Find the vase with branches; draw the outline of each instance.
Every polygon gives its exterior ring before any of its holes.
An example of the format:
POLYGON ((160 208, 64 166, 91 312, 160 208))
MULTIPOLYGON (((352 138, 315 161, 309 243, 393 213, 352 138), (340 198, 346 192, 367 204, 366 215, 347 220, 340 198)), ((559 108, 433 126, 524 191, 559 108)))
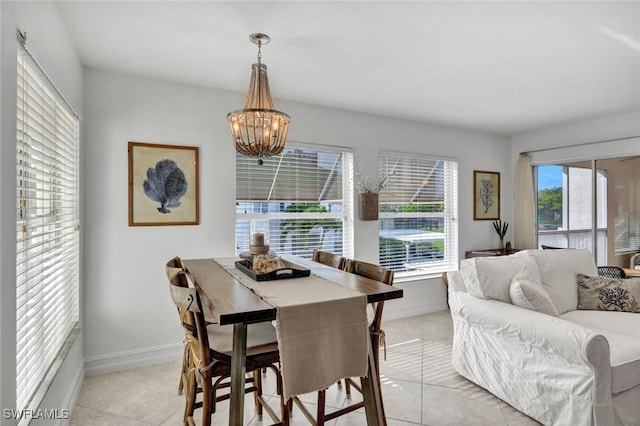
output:
POLYGON ((387 182, 388 176, 383 174, 379 174, 376 179, 370 176, 366 171, 362 163, 357 163, 354 171, 355 179, 355 188, 358 193, 372 193, 376 194, 379 193, 387 182))
POLYGON ((499 249, 504 252, 504 238, 507 232, 508 226, 508 222, 503 222, 500 220, 496 220, 498 221, 493 221, 493 226, 496 232, 499 236, 499 249))
POLYGON ((360 220, 378 220, 378 194, 387 182, 388 178, 389 177, 381 174, 376 179, 372 178, 365 170, 362 164, 359 162, 356 166, 354 173, 355 177, 355 188, 359 195, 360 215, 360 220))

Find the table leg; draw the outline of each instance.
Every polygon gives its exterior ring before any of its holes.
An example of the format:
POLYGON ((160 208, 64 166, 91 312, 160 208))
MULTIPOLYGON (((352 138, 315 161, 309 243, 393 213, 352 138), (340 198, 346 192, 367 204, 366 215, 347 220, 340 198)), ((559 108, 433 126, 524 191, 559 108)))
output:
POLYGON ((368 360, 367 377, 362 377, 361 381, 367 421, 367 426, 385 426, 386 424, 381 396, 377 370, 376 348, 372 347, 372 341, 368 333, 368 341, 370 348, 368 356, 368 360))
POLYGON ((229 426, 243 426, 244 400, 245 395, 244 391, 245 383, 244 379, 246 371, 246 356, 247 326, 245 323, 234 324, 233 339, 233 346, 231 372, 231 388, 230 403, 229 426))

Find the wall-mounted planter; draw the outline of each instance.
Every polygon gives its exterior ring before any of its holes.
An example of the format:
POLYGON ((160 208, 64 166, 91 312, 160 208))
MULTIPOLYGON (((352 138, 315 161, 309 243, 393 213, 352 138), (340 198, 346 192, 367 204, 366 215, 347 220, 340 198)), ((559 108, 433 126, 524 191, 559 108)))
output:
POLYGON ((359 206, 360 220, 367 221, 378 220, 378 193, 359 193, 359 206))

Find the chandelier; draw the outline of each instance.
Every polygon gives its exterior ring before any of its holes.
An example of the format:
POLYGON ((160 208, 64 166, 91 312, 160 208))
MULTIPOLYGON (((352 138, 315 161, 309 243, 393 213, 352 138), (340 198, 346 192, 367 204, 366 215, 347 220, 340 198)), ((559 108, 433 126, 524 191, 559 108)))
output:
POLYGON ((247 96, 244 109, 233 111, 227 114, 227 119, 229 123, 236 151, 244 155, 258 158, 258 165, 262 164, 262 157, 267 157, 279 154, 283 151, 285 144, 290 118, 288 114, 274 109, 269 88, 267 73, 267 66, 261 63, 261 48, 263 44, 267 44, 270 40, 269 35, 258 33, 250 34, 250 41, 258 45, 258 62, 253 64, 249 90, 247 96))

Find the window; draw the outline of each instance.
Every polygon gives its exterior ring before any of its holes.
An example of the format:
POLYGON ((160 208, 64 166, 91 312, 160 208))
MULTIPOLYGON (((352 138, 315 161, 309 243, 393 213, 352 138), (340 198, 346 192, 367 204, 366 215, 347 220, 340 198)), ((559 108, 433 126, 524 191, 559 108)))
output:
POLYGON ((78 119, 24 50, 18 53, 17 96, 17 256, 16 260, 17 382, 17 410, 36 409, 62 357, 65 344, 78 334, 79 302, 78 162, 78 119))
POLYGON ((266 232, 271 250, 277 253, 288 253, 311 259, 314 249, 320 249, 346 256, 353 256, 353 193, 351 179, 345 177, 352 176, 353 158, 350 152, 335 150, 288 146, 282 154, 264 159, 263 165, 258 165, 256 159, 236 154, 236 249, 238 254, 249 250, 252 231, 259 228, 266 232))
MULTIPOLYGON (((616 158, 597 161, 597 167, 607 169, 608 193, 607 209, 609 213, 608 220, 610 246, 613 246, 613 256, 624 256, 631 253, 640 252, 640 156, 616 158)), ((628 264, 624 260, 622 264, 628 264)), ((609 254, 612 254, 610 249, 609 254)))
MULTIPOLYGON (((593 211, 592 191, 593 185, 592 169, 588 165, 576 164, 574 165, 544 165, 536 167, 537 195, 538 244, 555 247, 586 248, 593 252, 594 248, 592 235, 593 211)), ((606 264, 607 252, 607 170, 597 169, 596 174, 596 196, 598 264, 606 264)))
POLYGON ((394 270, 396 277, 412 277, 458 269, 457 216, 457 162, 420 155, 388 152, 380 153, 379 164, 380 174, 384 177, 383 187, 379 194, 379 252, 380 264, 394 270))

